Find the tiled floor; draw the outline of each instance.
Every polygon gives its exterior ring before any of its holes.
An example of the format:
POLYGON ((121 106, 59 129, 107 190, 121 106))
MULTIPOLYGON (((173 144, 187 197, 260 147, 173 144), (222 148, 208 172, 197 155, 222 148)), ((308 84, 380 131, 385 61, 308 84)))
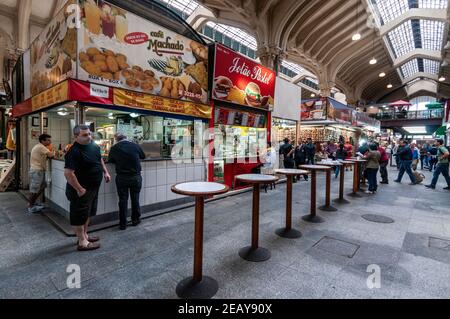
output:
MULTIPOLYGON (((380 185, 378 194, 351 200, 351 204, 338 206, 338 212, 318 212, 327 222, 320 224, 308 224, 299 218, 309 211, 309 183, 302 181, 294 185, 293 217, 294 227, 302 231, 303 237, 296 239, 281 239, 273 232, 284 223, 285 209, 285 185, 279 185, 277 189, 261 195, 260 245, 271 250, 272 256, 270 260, 260 263, 247 262, 238 256, 238 250, 250 243, 251 227, 251 192, 208 203, 205 208, 204 273, 218 280, 219 290, 215 298, 450 298, 450 192, 442 190, 444 186, 442 176, 436 190, 425 189, 422 185, 410 186, 406 176, 402 184, 380 185), (380 288, 368 289, 369 265, 380 270, 380 288), (379 214, 393 218, 395 222, 390 224, 374 223, 361 218, 365 214, 379 214)), ((101 238, 102 249, 92 252, 76 252, 73 238, 66 237, 55 229, 45 217, 26 214, 24 201, 15 193, 0 194, 0 298, 176 298, 175 289, 178 282, 192 273, 193 235, 193 212, 192 208, 145 220, 140 226, 120 233, 115 227, 97 233, 101 238), (81 289, 67 289, 67 267, 72 264, 79 265, 81 270, 81 289)), ((323 203, 324 179, 321 175, 318 181, 318 205, 323 203)), ((338 180, 333 180, 333 197, 337 194, 338 180)), ((348 173, 347 186, 350 191, 351 177, 348 173)), ((391 169, 391 182, 397 170, 391 169)), ((426 183, 432 177, 426 171, 426 183)))

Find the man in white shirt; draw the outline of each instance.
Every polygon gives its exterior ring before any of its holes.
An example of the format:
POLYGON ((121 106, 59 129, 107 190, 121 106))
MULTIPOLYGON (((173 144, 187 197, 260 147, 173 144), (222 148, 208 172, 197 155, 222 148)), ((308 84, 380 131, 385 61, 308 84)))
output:
POLYGON ((47 148, 51 143, 51 136, 47 134, 43 134, 39 136, 39 143, 33 147, 31 152, 29 177, 30 181, 30 194, 28 206, 28 213, 35 213, 39 212, 43 209, 43 205, 37 205, 36 201, 41 195, 45 189, 46 185, 45 180, 45 174, 47 163, 47 158, 53 158, 54 154, 47 148))

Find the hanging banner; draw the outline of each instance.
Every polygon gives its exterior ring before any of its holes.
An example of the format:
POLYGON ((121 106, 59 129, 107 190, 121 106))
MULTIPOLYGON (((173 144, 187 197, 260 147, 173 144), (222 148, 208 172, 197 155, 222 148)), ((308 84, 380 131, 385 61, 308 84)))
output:
POLYGON ((214 99, 267 110, 274 106, 274 102, 276 75, 275 72, 258 64, 252 60, 227 48, 221 44, 216 44, 215 51, 214 83, 212 90, 212 97, 214 99))
POLYGON ((115 105, 148 110, 152 111, 185 115, 209 119, 212 115, 212 109, 210 106, 196 103, 164 98, 156 96, 120 89, 114 89, 114 96, 113 100, 115 105))
POLYGON ((168 98, 207 104, 208 100, 208 48, 201 44, 109 3, 105 1, 85 0, 80 2, 83 18, 81 26, 78 32, 78 79, 107 86, 145 93, 168 98))
POLYGON ((327 120, 327 99, 323 99, 319 100, 314 100, 303 102, 301 105, 301 121, 310 121, 327 120))
POLYGON ((77 51, 77 29, 69 27, 67 23, 67 9, 69 5, 77 3, 75 0, 70 0, 64 6, 44 29, 31 45, 29 56, 24 62, 25 68, 31 68, 25 72, 25 84, 26 90, 25 95, 26 99, 29 95, 34 96, 67 79, 75 76, 77 51))
POLYGON ((69 88, 68 81, 65 81, 37 95, 32 98, 32 111, 34 112, 47 107, 56 105, 65 102, 69 100, 68 96, 69 88))

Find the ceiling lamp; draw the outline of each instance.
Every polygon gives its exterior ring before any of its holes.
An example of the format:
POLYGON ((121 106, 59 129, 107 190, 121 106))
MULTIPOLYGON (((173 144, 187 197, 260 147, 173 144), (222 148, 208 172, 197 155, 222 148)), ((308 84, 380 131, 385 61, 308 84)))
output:
POLYGON ((376 57, 372 58, 369 62, 369 64, 373 65, 377 63, 377 60, 374 58, 376 57))
POLYGON ((447 79, 443 76, 442 75, 439 79, 440 82, 442 82, 446 80, 447 79))
POLYGON ((139 114, 135 113, 130 113, 130 115, 129 113, 130 117, 135 118, 139 117, 139 114))
POLYGON ((388 84, 387 87, 389 89, 393 87, 393 85, 392 84, 388 84))
POLYGON ((316 95, 313 93, 312 92, 311 97, 315 97, 316 95))
POLYGON ((382 71, 379 75, 380 78, 381 76, 381 78, 386 76, 387 75, 383 72, 382 71))
POLYGON ((67 116, 69 114, 67 109, 65 108, 60 108, 57 110, 57 114, 61 116, 67 116))
POLYGON ((352 36, 352 39, 353 41, 357 41, 361 39, 361 35, 360 33, 356 33, 352 36))
POLYGON ((357 41, 361 39, 361 35, 358 31, 358 27, 359 13, 359 4, 356 9, 357 11, 355 22, 355 32, 352 37, 353 42, 354 41, 357 41))

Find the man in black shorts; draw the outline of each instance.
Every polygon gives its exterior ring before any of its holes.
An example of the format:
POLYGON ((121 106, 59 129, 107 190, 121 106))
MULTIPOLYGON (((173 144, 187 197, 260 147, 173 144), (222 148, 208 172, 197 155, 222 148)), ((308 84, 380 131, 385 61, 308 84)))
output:
POLYGON ((99 248, 99 238, 93 236, 89 237, 87 231, 90 217, 96 215, 98 199, 98 192, 104 176, 106 183, 110 182, 111 178, 107 169, 101 156, 100 148, 92 140, 91 134, 89 126, 84 125, 77 125, 73 130, 75 141, 73 145, 67 153, 65 157, 65 177, 67 181, 66 191, 66 195, 70 203, 70 222, 73 227, 78 238, 78 250, 81 251, 93 250, 99 248))

